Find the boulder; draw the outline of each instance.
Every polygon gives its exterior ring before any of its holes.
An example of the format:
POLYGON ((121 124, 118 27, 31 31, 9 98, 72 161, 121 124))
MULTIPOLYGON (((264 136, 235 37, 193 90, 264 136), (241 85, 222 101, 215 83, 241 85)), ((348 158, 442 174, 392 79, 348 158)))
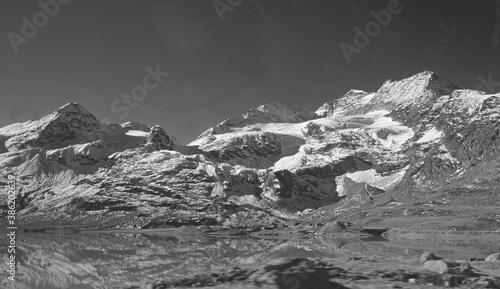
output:
POLYGON ((492 254, 486 257, 485 261, 500 261, 500 252, 498 253, 492 254))
POLYGON ((424 263, 424 269, 435 272, 441 274, 447 273, 449 270, 448 264, 445 261, 441 260, 429 260, 424 263))
POLYGON ((213 231, 213 230, 210 226, 206 225, 200 225, 202 226, 198 226, 197 229, 200 232, 206 232, 213 231))

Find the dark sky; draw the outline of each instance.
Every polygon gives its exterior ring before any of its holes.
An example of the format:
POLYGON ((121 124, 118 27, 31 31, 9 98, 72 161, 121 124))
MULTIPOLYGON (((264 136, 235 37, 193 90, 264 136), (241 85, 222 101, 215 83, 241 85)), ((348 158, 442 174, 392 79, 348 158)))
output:
MULTIPOLYGON (((38 1, 0 0, 0 36, 0 127, 11 123, 40 118, 68 102, 79 102, 100 119, 107 118, 115 122, 135 121, 160 125, 182 142, 189 142, 206 129, 230 117, 240 115, 252 107, 275 101, 290 106, 314 110, 324 103, 339 97, 350 89, 377 90, 386 79, 400 79, 429 69, 463 87, 476 88, 484 80, 500 81, 500 0, 383 0, 217 0, 220 5, 236 4, 231 11, 225 11, 221 20, 212 0, 74 0, 59 5, 59 9, 46 18, 38 1), (369 43, 352 55, 349 64, 340 47, 341 42, 354 46, 355 26, 364 31, 367 24, 375 19, 372 12, 378 12, 398 3, 398 13, 392 14, 389 23, 376 32, 374 24, 369 43), (120 97, 133 91, 141 101, 131 100, 134 107, 126 117, 120 109, 127 106, 120 97), (143 80, 149 74, 147 67, 153 70, 157 68, 169 76, 157 76, 160 82, 149 76, 144 89, 143 80), (32 24, 35 15, 38 33, 23 28, 23 16, 32 24)), ((500 90, 499 83, 483 90, 500 90)), ((40 0, 44 3, 56 0, 40 0)))

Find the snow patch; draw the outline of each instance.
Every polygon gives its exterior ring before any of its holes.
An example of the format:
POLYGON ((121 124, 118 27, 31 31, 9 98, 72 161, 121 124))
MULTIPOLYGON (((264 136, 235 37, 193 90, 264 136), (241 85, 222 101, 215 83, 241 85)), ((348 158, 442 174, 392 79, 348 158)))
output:
POLYGON ((126 135, 138 137, 148 137, 149 133, 147 132, 142 131, 138 130, 128 130, 130 131, 126 132, 126 135))
POLYGON ((416 143, 421 144, 421 143, 425 143, 433 141, 435 141, 441 138, 443 134, 443 132, 439 131, 434 127, 432 128, 426 132, 425 133, 416 143))
POLYGON ((402 179, 406 172, 409 167, 410 166, 406 166, 406 167, 392 174, 385 176, 383 176, 375 171, 374 169, 344 174, 352 180, 359 183, 365 183, 371 186, 386 190, 396 184, 402 179))
POLYGON ((380 111, 375 111, 364 115, 373 117, 374 123, 365 127, 371 133, 372 137, 378 140, 381 144, 390 149, 394 151, 399 150, 404 143, 409 139, 413 137, 414 132, 411 128, 404 126, 400 123, 395 121, 390 117, 385 117, 390 112, 382 110, 380 111))
POLYGON ((359 185, 367 184, 373 187, 381 189, 387 191, 402 180, 409 166, 408 166, 391 174, 382 176, 373 169, 351 173, 347 173, 341 176, 338 176, 335 180, 336 186, 337 184, 336 190, 340 196, 346 196, 353 187, 352 182, 354 182, 355 186, 359 187, 359 185))
POLYGON ((376 93, 373 93, 369 94, 365 96, 361 99, 361 103, 364 104, 368 103, 374 98, 375 94, 376 93))

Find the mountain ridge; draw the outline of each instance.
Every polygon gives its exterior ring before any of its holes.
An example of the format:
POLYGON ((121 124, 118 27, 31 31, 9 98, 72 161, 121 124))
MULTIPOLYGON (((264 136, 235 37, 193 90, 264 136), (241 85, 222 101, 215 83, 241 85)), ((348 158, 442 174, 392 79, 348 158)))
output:
POLYGON ((274 103, 259 106, 210 128, 189 144, 180 144, 161 127, 130 123, 103 125, 89 112, 78 104, 68 104, 38 121, 32 121, 0 128, 0 162, 6 170, 23 179, 26 187, 20 191, 20 217, 26 227, 70 224, 77 227, 83 224, 100 228, 149 228, 200 224, 239 227, 260 227, 304 217, 303 211, 317 219, 348 216, 354 211, 383 207, 392 202, 407 205, 440 196, 466 206, 497 204, 500 196, 494 189, 500 184, 499 131, 500 95, 462 89, 429 70, 398 81, 387 80, 376 93, 352 90, 340 98, 323 104, 314 112, 274 103), (456 194, 456 190, 475 191, 472 195, 456 194))

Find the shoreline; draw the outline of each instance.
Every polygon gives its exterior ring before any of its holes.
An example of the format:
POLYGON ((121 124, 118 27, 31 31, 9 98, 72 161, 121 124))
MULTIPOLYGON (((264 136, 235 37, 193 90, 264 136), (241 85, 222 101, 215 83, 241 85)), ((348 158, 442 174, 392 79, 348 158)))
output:
POLYGON ((233 237, 237 236, 259 238, 294 238, 333 237, 351 237, 355 238, 372 237, 379 237, 389 240, 410 240, 414 239, 425 240, 441 239, 460 240, 466 239, 471 240, 481 239, 496 240, 500 241, 500 231, 474 231, 466 230, 462 231, 440 230, 421 230, 397 228, 384 229, 382 233, 377 229, 376 233, 369 234, 370 230, 363 229, 357 232, 343 232, 320 234, 312 228, 284 229, 249 230, 239 229, 228 229, 221 226, 211 226, 209 230, 198 230, 196 226, 184 226, 179 228, 130 229, 95 229, 68 227, 59 227, 49 228, 42 230, 32 230, 28 229, 22 230, 24 233, 71 234, 133 234, 156 235, 166 235, 170 236, 183 235, 194 235, 220 237, 229 236, 233 237))

